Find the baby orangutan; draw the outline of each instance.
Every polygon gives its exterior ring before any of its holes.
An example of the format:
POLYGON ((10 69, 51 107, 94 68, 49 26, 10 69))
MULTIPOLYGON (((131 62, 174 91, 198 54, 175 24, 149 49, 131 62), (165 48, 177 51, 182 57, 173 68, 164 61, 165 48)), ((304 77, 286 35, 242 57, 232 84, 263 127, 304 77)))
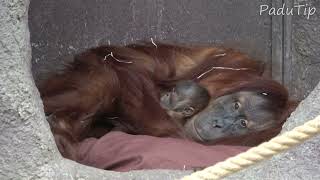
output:
POLYGON ((197 113, 205 108, 208 104, 210 99, 210 95, 206 89, 195 82, 185 80, 187 81, 181 81, 176 84, 170 91, 162 93, 160 101, 162 108, 166 109, 168 114, 171 118, 177 122, 184 124, 186 119, 191 117, 197 113))

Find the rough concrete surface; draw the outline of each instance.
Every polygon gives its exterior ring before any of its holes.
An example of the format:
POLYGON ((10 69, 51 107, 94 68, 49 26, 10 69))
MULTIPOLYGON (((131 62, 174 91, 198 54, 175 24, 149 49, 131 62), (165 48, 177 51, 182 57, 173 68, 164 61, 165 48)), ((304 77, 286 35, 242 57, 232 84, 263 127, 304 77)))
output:
MULTIPOLYGON (((43 107, 39 95, 32 78, 31 67, 31 52, 27 16, 29 0, 0 0, 0 121, 0 180, 15 179, 89 179, 97 180, 106 179, 150 179, 154 180, 173 179, 190 172, 161 170, 145 171, 137 171, 125 173, 120 173, 100 170, 84 166, 62 158, 58 152, 43 113, 43 107)), ((320 179, 320 164, 319 151, 320 145, 319 136, 298 147, 293 149, 286 153, 277 156, 266 162, 237 174, 229 179, 320 179)), ((286 124, 284 130, 292 129, 295 126, 320 114, 320 83, 316 88, 301 104, 286 124)))
POLYGON ((319 81, 320 77, 320 23, 320 0, 295 0, 294 3, 297 4, 309 4, 310 7, 314 7, 317 9, 315 14, 308 19, 304 16, 298 15, 293 16, 292 23, 292 55, 292 59, 286 62, 287 64, 284 71, 286 78, 286 86, 291 87, 289 90, 291 94, 300 99, 305 98, 311 91, 319 81))

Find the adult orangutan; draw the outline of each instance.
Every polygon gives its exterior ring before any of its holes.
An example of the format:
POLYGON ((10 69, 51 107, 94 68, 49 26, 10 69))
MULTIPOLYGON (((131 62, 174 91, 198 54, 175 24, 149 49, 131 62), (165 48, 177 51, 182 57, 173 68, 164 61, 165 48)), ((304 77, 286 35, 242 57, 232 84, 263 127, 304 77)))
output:
POLYGON ((94 131, 91 125, 111 122, 115 125, 120 124, 125 131, 134 134, 143 134, 155 136, 165 136, 188 137, 203 143, 209 143, 256 144, 269 138, 279 132, 282 124, 288 115, 290 106, 286 89, 278 83, 262 76, 263 72, 263 66, 261 62, 254 61, 245 55, 230 49, 211 47, 189 47, 164 44, 135 44, 122 47, 118 46, 102 46, 90 49, 76 56, 73 61, 62 74, 53 75, 40 85, 39 89, 44 103, 45 112, 52 115, 50 122, 59 149, 65 157, 74 159, 72 150, 74 145, 94 131), (170 91, 177 83, 185 80, 192 80, 206 89, 210 96, 209 104, 194 115, 184 117, 183 121, 171 117, 170 111, 176 111, 163 104, 168 104, 168 98, 163 97, 176 95, 174 91, 170 91), (162 92, 170 92, 166 94, 162 92))

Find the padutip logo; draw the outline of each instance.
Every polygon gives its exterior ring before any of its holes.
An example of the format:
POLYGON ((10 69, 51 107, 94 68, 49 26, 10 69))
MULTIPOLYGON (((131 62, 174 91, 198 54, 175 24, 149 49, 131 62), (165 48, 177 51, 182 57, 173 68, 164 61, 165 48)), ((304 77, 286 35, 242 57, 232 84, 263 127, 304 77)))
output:
POLYGON ((298 15, 303 15, 307 17, 308 20, 312 15, 314 15, 316 12, 316 7, 312 6, 308 4, 296 4, 291 7, 287 6, 284 2, 281 7, 275 7, 267 5, 266 4, 260 5, 259 12, 260 15, 266 14, 270 15, 279 16, 285 16, 283 15, 291 16, 295 14, 298 15))

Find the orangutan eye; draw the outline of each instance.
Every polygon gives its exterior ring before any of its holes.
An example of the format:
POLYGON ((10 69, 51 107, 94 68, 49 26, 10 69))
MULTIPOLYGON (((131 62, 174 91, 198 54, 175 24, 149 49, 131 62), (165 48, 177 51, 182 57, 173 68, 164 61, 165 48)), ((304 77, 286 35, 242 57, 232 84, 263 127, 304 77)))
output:
POLYGON ((235 102, 234 105, 234 109, 237 110, 239 109, 241 105, 240 102, 235 102))
POLYGON ((242 127, 246 128, 248 123, 248 121, 244 119, 241 119, 240 122, 241 127, 242 127))

